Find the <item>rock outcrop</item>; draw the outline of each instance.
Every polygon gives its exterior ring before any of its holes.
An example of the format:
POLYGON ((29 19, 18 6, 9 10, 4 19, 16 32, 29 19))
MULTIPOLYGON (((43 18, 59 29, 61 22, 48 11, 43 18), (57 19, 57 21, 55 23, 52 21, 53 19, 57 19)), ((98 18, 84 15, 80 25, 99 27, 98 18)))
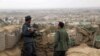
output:
POLYGON ((11 25, 9 26, 1 27, 0 30, 0 51, 2 51, 6 49, 14 47, 17 43, 20 37, 20 26, 18 25, 11 25))
POLYGON ((85 44, 81 44, 80 46, 74 47, 69 49, 67 53, 66 51, 67 56, 100 56, 100 50, 98 49, 93 48, 88 46, 85 44))

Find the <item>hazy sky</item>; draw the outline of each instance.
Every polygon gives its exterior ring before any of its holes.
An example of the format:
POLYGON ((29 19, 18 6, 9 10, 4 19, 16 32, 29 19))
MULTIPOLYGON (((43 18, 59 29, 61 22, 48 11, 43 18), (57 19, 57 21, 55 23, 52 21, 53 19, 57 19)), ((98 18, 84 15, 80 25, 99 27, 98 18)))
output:
POLYGON ((41 8, 80 8, 83 7, 81 8, 88 7, 100 7, 100 0, 0 0, 0 9, 28 9, 41 8))

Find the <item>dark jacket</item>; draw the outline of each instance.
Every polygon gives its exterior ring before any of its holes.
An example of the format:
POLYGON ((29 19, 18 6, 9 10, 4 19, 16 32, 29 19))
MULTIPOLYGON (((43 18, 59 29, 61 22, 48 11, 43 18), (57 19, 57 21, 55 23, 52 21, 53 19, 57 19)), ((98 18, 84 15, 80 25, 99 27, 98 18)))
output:
POLYGON ((26 23, 25 23, 22 28, 22 31, 24 42, 25 43, 33 42, 32 33, 28 31, 28 28, 31 28, 30 24, 26 23))

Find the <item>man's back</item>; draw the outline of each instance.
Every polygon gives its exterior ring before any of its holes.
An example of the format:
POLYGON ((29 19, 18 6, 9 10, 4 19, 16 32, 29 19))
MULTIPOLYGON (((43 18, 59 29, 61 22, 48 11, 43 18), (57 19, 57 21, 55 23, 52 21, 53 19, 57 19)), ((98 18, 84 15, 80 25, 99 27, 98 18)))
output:
POLYGON ((68 39, 69 41, 68 35, 65 29, 59 29, 61 30, 57 31, 56 35, 55 39, 56 38, 55 40, 58 45, 56 48, 56 51, 66 51, 68 47, 68 39))
POLYGON ((57 31, 55 37, 55 41, 54 52, 54 56, 65 56, 65 54, 68 48, 68 42, 69 40, 68 35, 65 29, 64 28, 65 26, 63 22, 59 22, 58 27, 59 30, 57 31))

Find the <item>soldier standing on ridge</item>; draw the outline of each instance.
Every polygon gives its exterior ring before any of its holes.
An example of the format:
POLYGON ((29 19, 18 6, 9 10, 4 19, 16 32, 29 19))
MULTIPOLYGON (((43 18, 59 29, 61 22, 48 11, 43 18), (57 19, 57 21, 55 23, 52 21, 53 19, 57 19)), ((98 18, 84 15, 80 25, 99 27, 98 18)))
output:
POLYGON ((30 25, 31 21, 31 16, 26 16, 25 18, 25 22, 22 28, 22 31, 24 43, 23 56, 36 56, 35 45, 33 39, 34 30, 32 29, 30 25))
POLYGON ((57 31, 55 37, 55 41, 54 52, 54 56, 65 56, 65 54, 68 49, 68 42, 69 40, 68 35, 65 29, 64 28, 64 23, 63 22, 59 22, 58 27, 59 30, 57 31))

